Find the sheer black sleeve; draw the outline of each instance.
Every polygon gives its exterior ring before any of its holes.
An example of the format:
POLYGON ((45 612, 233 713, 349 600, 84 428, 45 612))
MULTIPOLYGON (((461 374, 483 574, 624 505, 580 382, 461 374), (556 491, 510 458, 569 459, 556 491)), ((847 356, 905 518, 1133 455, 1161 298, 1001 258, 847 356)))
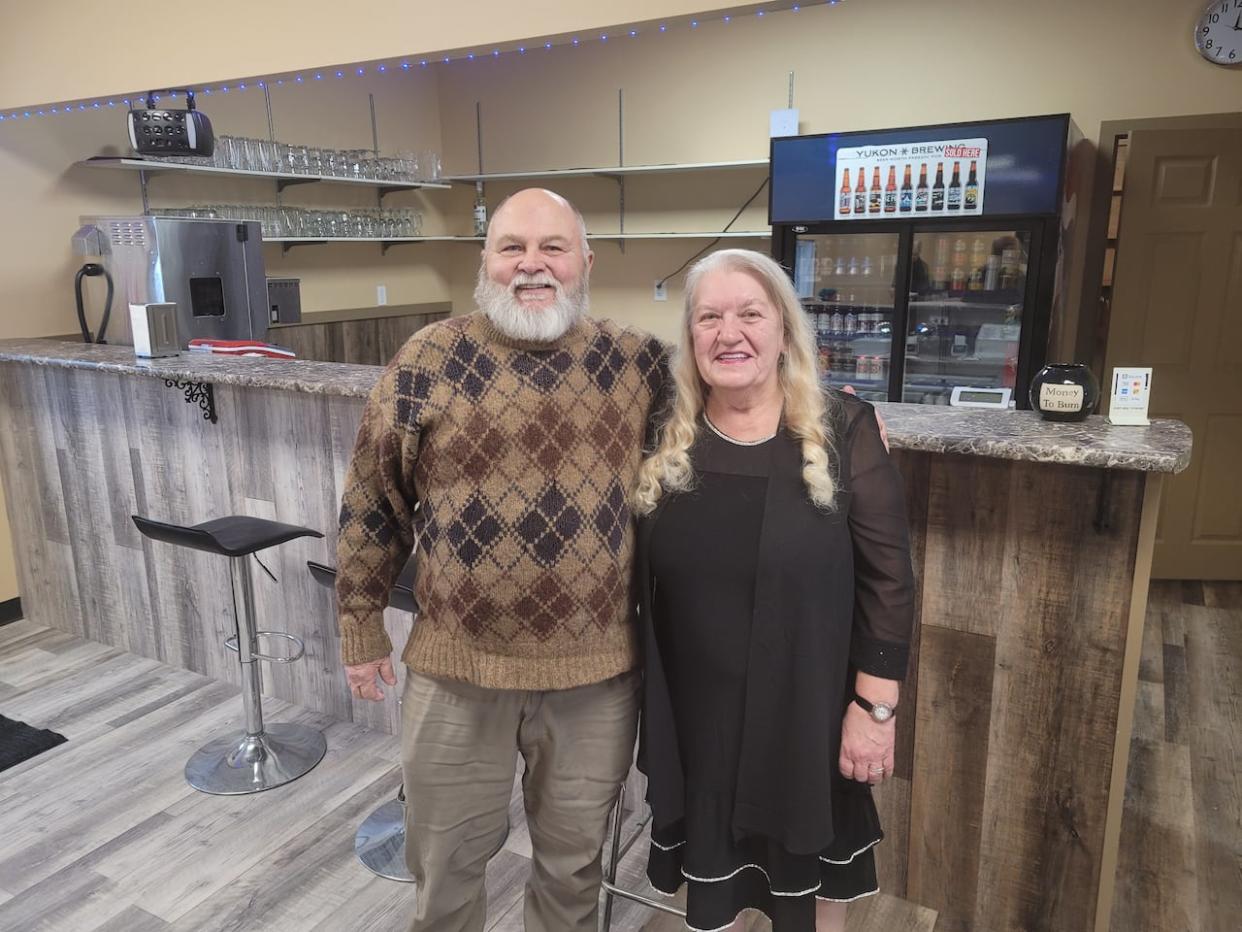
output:
POLYGON ((852 495, 848 519, 853 543, 855 582, 853 626, 850 655, 852 664, 865 673, 889 679, 903 680, 906 672, 914 613, 914 584, 903 482, 881 439, 873 406, 852 399, 847 403, 845 435, 841 450, 849 465, 843 463, 852 495))

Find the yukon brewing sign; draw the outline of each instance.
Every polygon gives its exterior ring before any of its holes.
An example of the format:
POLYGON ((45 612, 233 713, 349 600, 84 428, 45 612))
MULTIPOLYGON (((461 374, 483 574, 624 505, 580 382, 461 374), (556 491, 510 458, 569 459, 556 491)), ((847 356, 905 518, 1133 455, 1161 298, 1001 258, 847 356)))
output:
POLYGON ((838 199, 835 206, 834 219, 905 219, 934 216, 967 216, 981 214, 983 206, 987 149, 987 139, 971 139, 846 147, 838 149, 836 161, 838 199))

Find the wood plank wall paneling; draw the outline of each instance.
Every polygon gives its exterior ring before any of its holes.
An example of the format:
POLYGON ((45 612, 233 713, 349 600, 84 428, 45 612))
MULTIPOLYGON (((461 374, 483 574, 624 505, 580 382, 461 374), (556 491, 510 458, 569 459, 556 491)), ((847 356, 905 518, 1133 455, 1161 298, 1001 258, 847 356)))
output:
MULTIPOLYGON (((926 519, 913 783, 910 803, 909 880, 904 896, 937 910, 946 928, 1052 930, 1090 927, 1098 883, 1124 652, 1132 573, 1145 478, 1138 474, 947 456, 930 458, 926 519)), ((912 526, 918 523, 918 502, 911 502, 912 526)))
POLYGON ((448 317, 448 312, 433 313, 288 326, 272 331, 271 338, 275 343, 292 348, 300 358, 312 360, 372 365, 386 365, 410 336, 427 324, 448 317))
POLYGON ((925 600, 927 529, 927 508, 930 459, 926 456, 895 451, 894 461, 902 475, 910 527, 910 539, 916 586, 915 597, 916 610, 912 634, 908 675, 901 687, 895 753, 895 774, 874 793, 886 840, 877 850, 877 870, 881 888, 897 896, 906 896, 911 828, 910 808, 916 738, 915 734, 918 703, 918 672, 920 664, 921 614, 925 600))

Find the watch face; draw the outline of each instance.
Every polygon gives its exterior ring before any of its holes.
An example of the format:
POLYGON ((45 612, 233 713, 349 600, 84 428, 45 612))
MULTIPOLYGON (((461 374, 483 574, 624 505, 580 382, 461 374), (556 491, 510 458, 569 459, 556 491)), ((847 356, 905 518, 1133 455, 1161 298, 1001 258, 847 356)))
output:
POLYGON ((873 707, 872 716, 878 722, 885 722, 893 716, 893 709, 889 705, 882 703, 875 703, 873 707))
POLYGON ((1198 19, 1195 29, 1195 44, 1201 55, 1210 61, 1224 65, 1242 64, 1242 0, 1213 0, 1198 19))

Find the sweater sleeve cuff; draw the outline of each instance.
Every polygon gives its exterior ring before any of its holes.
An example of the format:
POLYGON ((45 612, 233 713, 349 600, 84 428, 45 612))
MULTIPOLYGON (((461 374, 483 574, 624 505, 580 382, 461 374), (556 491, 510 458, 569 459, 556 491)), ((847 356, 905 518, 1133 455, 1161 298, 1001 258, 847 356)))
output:
POLYGON ((909 657, 909 647, 905 644, 874 639, 855 635, 851 643, 850 661, 858 670, 876 677, 900 681, 905 679, 909 657))
POLYGON ((365 620, 360 619, 350 620, 342 618, 340 624, 342 661, 346 666, 370 662, 388 657, 392 652, 392 642, 383 626, 382 614, 365 620))

